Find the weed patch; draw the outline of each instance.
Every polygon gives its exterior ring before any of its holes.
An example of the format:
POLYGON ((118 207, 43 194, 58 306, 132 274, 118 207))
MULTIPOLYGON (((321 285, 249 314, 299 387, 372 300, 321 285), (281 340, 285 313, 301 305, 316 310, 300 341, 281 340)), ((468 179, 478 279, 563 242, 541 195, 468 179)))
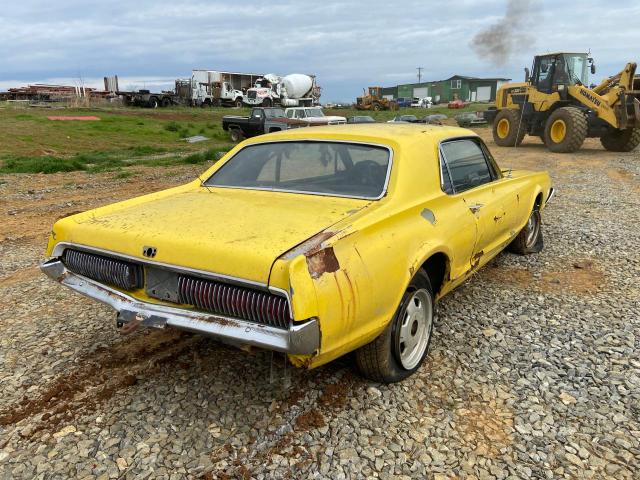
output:
POLYGON ((170 121, 164 126, 165 130, 172 132, 178 132, 181 128, 180 124, 178 122, 174 121, 170 121))

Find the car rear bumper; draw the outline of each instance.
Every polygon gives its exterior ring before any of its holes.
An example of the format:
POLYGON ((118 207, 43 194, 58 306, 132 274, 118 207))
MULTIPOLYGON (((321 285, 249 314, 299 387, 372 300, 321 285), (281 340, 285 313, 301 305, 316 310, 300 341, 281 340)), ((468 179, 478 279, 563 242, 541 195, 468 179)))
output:
POLYGON ((42 263, 41 270, 49 277, 79 293, 108 305, 116 310, 118 322, 132 326, 163 328, 167 326, 215 337, 233 343, 249 345, 290 354, 313 354, 320 349, 320 333, 317 319, 311 319, 304 322, 292 323, 288 329, 278 328, 229 317, 140 301, 118 290, 69 271, 58 258, 42 263))

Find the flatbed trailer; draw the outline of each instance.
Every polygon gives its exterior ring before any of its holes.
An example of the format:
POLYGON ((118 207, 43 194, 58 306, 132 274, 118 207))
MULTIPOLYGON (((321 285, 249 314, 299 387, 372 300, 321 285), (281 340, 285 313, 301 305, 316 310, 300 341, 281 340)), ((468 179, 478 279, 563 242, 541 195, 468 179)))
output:
POLYGON ((173 92, 167 92, 155 93, 148 90, 140 90, 136 92, 115 92, 124 99, 125 105, 129 105, 152 108, 167 107, 181 103, 179 97, 173 92))

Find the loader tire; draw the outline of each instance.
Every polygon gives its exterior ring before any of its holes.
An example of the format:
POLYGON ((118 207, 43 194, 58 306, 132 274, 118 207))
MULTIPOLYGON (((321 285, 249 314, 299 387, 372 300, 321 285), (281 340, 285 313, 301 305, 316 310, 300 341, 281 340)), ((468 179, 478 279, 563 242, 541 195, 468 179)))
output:
POLYGON ((640 143, 640 128, 631 128, 633 129, 617 130, 612 130, 607 134, 600 138, 601 143, 606 150, 617 152, 629 152, 636 148, 640 143))
POLYGON ((519 110, 505 109, 499 111, 496 116, 493 125, 493 137, 496 144, 500 146, 509 147, 514 147, 520 145, 526 134, 527 130, 525 123, 521 121, 521 113, 519 110))
POLYGON ((586 117, 580 109, 573 107, 563 107, 554 111, 547 120, 544 133, 544 142, 548 149, 556 153, 569 153, 577 151, 582 145, 588 133, 588 122, 586 117))
POLYGON ((376 111, 380 111, 381 109, 381 105, 377 103, 374 103, 372 107, 373 110, 376 111))

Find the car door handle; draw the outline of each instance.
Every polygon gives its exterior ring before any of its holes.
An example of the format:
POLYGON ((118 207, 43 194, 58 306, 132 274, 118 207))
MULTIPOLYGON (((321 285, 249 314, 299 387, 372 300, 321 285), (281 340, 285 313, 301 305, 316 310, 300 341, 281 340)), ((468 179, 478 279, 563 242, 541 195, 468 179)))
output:
POLYGON ((478 212, 483 206, 483 204, 473 204, 468 207, 470 211, 474 214, 478 212))

